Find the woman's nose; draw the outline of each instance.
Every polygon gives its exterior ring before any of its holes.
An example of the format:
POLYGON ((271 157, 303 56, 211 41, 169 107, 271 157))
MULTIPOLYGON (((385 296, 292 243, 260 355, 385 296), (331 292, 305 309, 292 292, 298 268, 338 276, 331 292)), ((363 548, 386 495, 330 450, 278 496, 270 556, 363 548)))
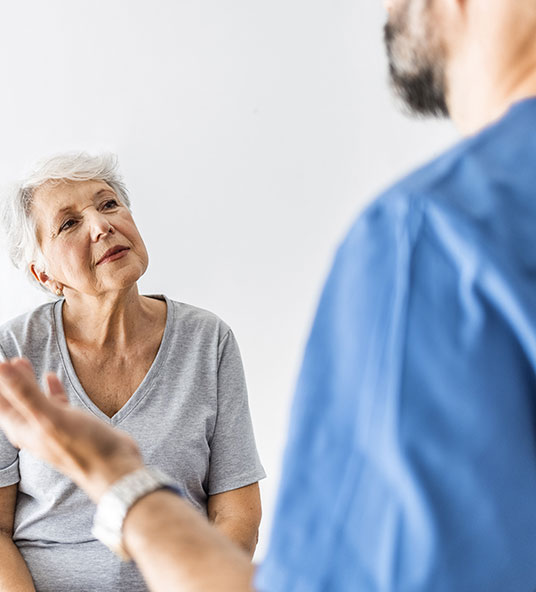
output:
POLYGON ((94 242, 106 235, 113 233, 114 230, 107 217, 100 213, 96 212, 91 216, 90 223, 91 233, 91 237, 94 242))

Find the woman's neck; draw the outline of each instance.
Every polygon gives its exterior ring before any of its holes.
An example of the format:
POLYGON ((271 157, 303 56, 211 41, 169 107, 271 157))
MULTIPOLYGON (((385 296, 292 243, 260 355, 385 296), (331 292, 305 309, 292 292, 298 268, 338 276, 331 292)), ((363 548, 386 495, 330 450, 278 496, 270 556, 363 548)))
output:
POLYGON ((62 311, 65 335, 67 340, 78 344, 100 349, 111 349, 120 348, 127 349, 143 341, 152 330, 162 329, 165 324, 166 312, 166 306, 164 302, 139 295, 136 284, 127 290, 95 296, 82 295, 65 300, 62 311))

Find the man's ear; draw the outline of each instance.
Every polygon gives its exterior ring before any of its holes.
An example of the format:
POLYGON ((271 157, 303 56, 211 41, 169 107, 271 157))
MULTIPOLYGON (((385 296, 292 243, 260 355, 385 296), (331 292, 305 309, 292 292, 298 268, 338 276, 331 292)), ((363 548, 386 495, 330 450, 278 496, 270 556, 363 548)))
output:
POLYGON ((48 282, 50 278, 47 275, 44 271, 40 271, 36 268, 35 263, 31 263, 30 266, 30 270, 33 276, 35 277, 36 281, 44 285, 48 282))

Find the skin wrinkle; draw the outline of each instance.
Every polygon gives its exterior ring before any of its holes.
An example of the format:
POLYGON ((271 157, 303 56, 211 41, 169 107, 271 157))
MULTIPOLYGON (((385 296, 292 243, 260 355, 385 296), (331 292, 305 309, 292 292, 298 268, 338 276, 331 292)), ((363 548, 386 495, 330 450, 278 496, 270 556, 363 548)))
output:
MULTIPOLYGON (((67 214, 79 215, 89 208, 91 204, 81 209, 77 209, 75 204, 71 204, 71 205, 60 208, 52 219, 47 221, 48 230, 46 234, 50 240, 57 238, 60 234, 59 230, 61 226, 65 222, 68 217, 67 214)), ((93 197, 93 203, 102 196, 108 194, 119 202, 121 202, 120 199, 111 188, 109 189, 101 189, 96 192, 93 197)), ((41 231, 41 227, 38 216, 35 216, 31 208, 30 213, 35 223, 35 229, 37 240, 39 247, 42 247, 41 231)), ((73 182, 64 181, 63 184, 67 185, 73 182)), ((39 188, 40 189, 47 187, 46 183, 39 188)), ((33 199, 30 203, 30 209, 33 205, 33 199)))

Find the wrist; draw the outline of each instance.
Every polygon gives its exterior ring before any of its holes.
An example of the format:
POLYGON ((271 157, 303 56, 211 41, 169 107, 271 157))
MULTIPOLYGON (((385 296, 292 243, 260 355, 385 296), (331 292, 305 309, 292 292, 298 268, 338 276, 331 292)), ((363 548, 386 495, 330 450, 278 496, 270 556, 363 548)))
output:
POLYGON ((108 492, 111 487, 127 475, 143 468, 144 464, 141 455, 135 458, 119 459, 112 460, 108 463, 103 463, 93 467, 84 473, 83 478, 84 483, 82 487, 93 501, 98 504, 107 490, 108 492))
POLYGON ((181 489, 166 475, 157 469, 142 467, 128 473, 116 481, 101 495, 95 515, 92 532, 96 537, 124 560, 129 560, 130 556, 123 542, 123 527, 128 513, 139 501, 150 494, 163 489, 171 490, 176 494, 182 495, 181 489))

